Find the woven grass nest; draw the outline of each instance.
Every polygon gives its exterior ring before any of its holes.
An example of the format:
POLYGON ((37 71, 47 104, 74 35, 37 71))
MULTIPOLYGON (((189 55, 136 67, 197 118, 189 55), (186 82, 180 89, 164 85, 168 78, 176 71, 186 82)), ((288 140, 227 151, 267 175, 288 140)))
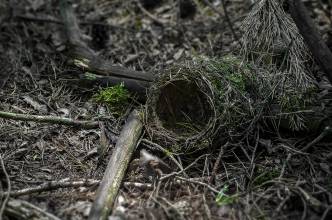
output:
POLYGON ((181 150, 181 151, 205 148, 217 134, 226 138, 243 135, 244 132, 248 132, 257 118, 261 113, 267 100, 265 93, 271 90, 265 88, 269 85, 251 66, 244 64, 234 56, 229 55, 219 59, 205 59, 201 58, 174 66, 163 72, 150 89, 147 102, 145 106, 145 125, 149 135, 154 140, 162 143, 174 151, 181 150))
POLYGON ((242 38, 243 46, 239 55, 241 59, 231 55, 216 59, 210 59, 202 58, 176 65, 161 73, 159 78, 155 81, 148 94, 148 100, 146 106, 145 123, 148 133, 152 139, 173 151, 181 151, 205 148, 215 138, 239 142, 249 135, 258 127, 257 122, 265 124, 279 132, 280 127, 295 131, 312 131, 318 128, 322 117, 330 117, 330 113, 325 114, 318 103, 324 101, 318 99, 318 87, 311 73, 307 67, 310 63, 310 56, 301 36, 292 20, 283 9, 283 0, 259 0, 243 23, 242 27, 244 34, 242 38))

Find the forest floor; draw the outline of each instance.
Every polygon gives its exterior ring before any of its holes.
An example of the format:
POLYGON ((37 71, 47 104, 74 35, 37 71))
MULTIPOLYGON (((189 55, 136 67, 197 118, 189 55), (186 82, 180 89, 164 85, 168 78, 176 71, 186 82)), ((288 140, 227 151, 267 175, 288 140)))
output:
MULTIPOLYGON (((320 133, 285 133, 271 134, 266 132, 256 138, 257 142, 243 142, 215 147, 192 155, 173 155, 185 167, 190 166, 186 171, 186 175, 180 174, 181 182, 176 178, 167 179, 153 184, 140 167, 131 166, 127 172, 112 213, 126 219, 332 219, 332 145, 330 140, 323 140, 313 145, 309 152, 301 152, 302 148, 315 139, 320 133), (139 187, 132 183, 143 183, 139 187)), ((14 0, 1 2, 0 13, 0 111, 28 114, 59 116, 76 119, 93 120, 106 113, 109 118, 107 126, 116 134, 120 132, 130 109, 120 116, 93 99, 99 87, 84 87, 79 83, 78 76, 81 72, 66 64, 66 41, 59 11, 58 1, 32 0, 26 1, 14 0)), ((221 2, 215 1, 214 6, 220 13, 198 0, 196 16, 183 14, 181 19, 176 1, 166 0, 154 7, 143 10, 136 1, 76 0, 74 4, 75 11, 91 47, 114 64, 137 70, 156 72, 187 59, 198 56, 219 57, 232 52, 236 54, 240 47, 227 23, 221 2)), ((0 190, 6 192, 9 188, 14 193, 22 189, 30 189, 51 182, 67 182, 91 180, 101 180, 109 158, 112 152, 112 146, 101 159, 97 151, 100 144, 101 129, 85 129, 53 124, 47 124, 0 119, 0 150, 3 166, 0 170, 0 190)), ((12 195, 10 199, 26 201, 62 219, 86 219, 98 185, 78 184, 72 187, 58 187, 12 195)), ((241 23, 250 9, 244 0, 226 1, 228 12, 237 35, 241 36, 241 23)), ((314 15, 325 38, 332 38, 332 16, 321 10, 318 3, 311 4, 307 2, 314 9, 314 15)), ((175 167, 168 156, 149 147, 149 152, 161 158, 169 167, 175 167)), ((133 156, 133 160, 140 157, 139 150, 147 147, 141 143, 133 156)), ((5 208, 4 219, 13 219, 5 208)), ((1 194, 0 201, 5 202, 6 195, 1 194)))

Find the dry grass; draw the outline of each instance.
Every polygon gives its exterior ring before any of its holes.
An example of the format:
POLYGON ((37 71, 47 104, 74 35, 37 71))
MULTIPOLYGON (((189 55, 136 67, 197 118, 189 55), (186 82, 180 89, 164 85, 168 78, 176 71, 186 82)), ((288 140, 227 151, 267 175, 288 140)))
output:
POLYGON ((313 82, 311 73, 306 68, 305 63, 310 60, 310 56, 301 36, 296 26, 293 22, 288 14, 283 10, 282 5, 285 0, 258 0, 255 4, 245 20, 243 21, 242 26, 244 33, 242 37, 243 44, 242 53, 247 60, 253 60, 260 65, 269 66, 276 70, 272 74, 276 74, 275 79, 285 91, 290 87, 294 86, 301 91, 304 91, 310 87, 311 87, 313 82))

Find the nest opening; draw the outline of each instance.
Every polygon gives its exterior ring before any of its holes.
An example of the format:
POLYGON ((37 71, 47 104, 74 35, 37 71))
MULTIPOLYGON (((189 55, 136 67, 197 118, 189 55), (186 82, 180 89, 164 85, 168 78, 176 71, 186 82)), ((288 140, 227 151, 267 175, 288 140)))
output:
POLYGON ((208 123, 211 116, 211 106, 207 99, 207 97, 195 83, 189 81, 183 80, 176 80, 169 82, 160 88, 160 93, 156 103, 156 113, 157 117, 161 123, 164 128, 180 136, 185 137, 189 137, 193 135, 193 133, 198 133, 202 131, 208 123))

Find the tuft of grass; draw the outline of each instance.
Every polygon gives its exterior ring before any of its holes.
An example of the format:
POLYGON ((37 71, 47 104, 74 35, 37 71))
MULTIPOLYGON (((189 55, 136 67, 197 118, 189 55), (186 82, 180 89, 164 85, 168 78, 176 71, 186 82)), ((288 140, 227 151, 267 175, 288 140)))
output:
POLYGON ((227 195, 226 193, 228 190, 229 186, 227 185, 225 185, 220 191, 217 196, 215 200, 217 204, 217 205, 221 206, 225 205, 229 205, 233 204, 237 201, 238 197, 238 195, 237 194, 230 196, 232 195, 227 195))
POLYGON ((255 186, 259 186, 278 177, 280 175, 280 171, 275 169, 265 170, 266 168, 264 169, 260 169, 258 170, 258 174, 253 181, 253 185, 255 186))
POLYGON ((128 90, 124 87, 124 83, 120 84, 102 89, 96 94, 93 97, 95 101, 106 104, 115 114, 120 114, 125 110, 129 103, 130 94, 128 90))

